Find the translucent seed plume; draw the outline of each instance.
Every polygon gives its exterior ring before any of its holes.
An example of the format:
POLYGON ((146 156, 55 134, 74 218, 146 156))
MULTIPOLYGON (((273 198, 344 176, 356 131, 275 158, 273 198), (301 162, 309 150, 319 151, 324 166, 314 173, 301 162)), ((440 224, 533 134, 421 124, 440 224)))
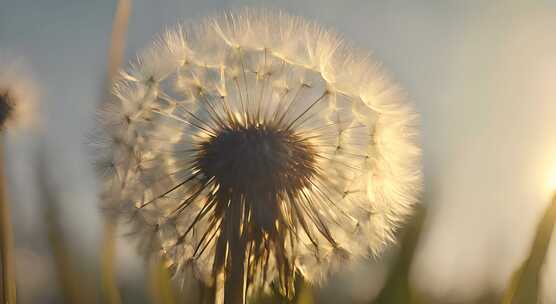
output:
POLYGON ((274 285, 287 297, 293 294, 295 275, 302 275, 305 280, 318 283, 344 263, 378 254, 387 244, 394 241, 394 232, 411 210, 421 187, 420 150, 414 142, 417 135, 416 116, 410 106, 402 102, 397 89, 388 82, 367 55, 349 47, 334 34, 310 22, 280 12, 245 10, 208 19, 194 25, 179 26, 165 33, 140 55, 114 86, 114 98, 99 111, 99 168, 103 173, 105 206, 130 221, 144 253, 164 258, 178 281, 191 271, 208 284, 217 284, 217 294, 223 294, 228 303, 242 302, 249 295, 274 285))

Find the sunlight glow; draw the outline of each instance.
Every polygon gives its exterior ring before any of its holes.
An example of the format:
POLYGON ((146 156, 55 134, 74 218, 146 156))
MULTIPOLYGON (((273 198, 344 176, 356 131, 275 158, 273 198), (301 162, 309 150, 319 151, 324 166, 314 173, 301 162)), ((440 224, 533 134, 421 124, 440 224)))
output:
POLYGON ((555 162, 550 166, 549 171, 549 173, 546 185, 548 191, 549 190, 551 192, 555 192, 556 190, 556 162, 555 162))

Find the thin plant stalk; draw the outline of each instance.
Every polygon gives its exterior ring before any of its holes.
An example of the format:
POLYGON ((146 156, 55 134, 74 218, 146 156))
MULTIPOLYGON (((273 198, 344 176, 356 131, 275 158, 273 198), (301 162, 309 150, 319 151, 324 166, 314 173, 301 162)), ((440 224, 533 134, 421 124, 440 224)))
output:
POLYGON ((412 287, 409 280, 410 269, 413 263, 415 253, 421 237, 426 216, 427 210, 424 205, 418 205, 411 221, 401 233, 400 251, 386 280, 385 285, 376 299, 376 303, 412 303, 410 304, 422 303, 421 295, 416 292, 412 287))
MULTIPOLYGON (((107 79, 106 84, 108 88, 111 88, 113 80, 123 60, 125 48, 127 31, 132 1, 130 0, 119 0, 115 13, 112 30, 111 39, 111 43, 108 54, 108 60, 107 79)), ((108 94, 110 89, 105 89, 103 93, 108 94)))
POLYGON ((50 184, 51 179, 48 175, 48 163, 46 159, 46 154, 43 149, 38 159, 38 185, 42 200, 40 207, 42 217, 43 217, 48 238, 51 247, 57 275, 61 289, 64 302, 69 303, 91 303, 96 302, 91 298, 91 293, 81 275, 75 268, 62 225, 58 201, 58 188, 56 184, 50 184))
POLYGON ((114 273, 114 267, 116 240, 116 225, 112 220, 108 219, 104 225, 104 231, 102 251, 102 289, 107 303, 114 304, 121 304, 121 296, 116 281, 114 273))
POLYGON ((151 290, 153 299, 153 303, 166 304, 176 304, 176 299, 172 285, 170 275, 167 269, 161 261, 156 260, 151 262, 150 276, 151 290))
POLYGON ((538 225, 535 237, 528 257, 514 273, 508 288, 502 300, 502 304, 521 304, 536 303, 539 301, 540 289, 540 278, 553 233, 556 220, 556 194, 555 194, 550 205, 547 208, 541 220, 538 225))
MULTIPOLYGON (((312 304, 316 303, 314 298, 313 291, 310 285, 305 283, 306 282, 301 282, 296 285, 298 285, 297 289, 295 290, 300 289, 300 290, 296 295, 294 299, 294 303, 299 304, 312 304)), ((301 279, 297 280, 301 281, 301 279)))
POLYGON ((208 286, 201 282, 197 281, 197 284, 199 284, 199 299, 198 303, 203 304, 215 304, 216 302, 216 290, 215 286, 208 286))
POLYGON ((59 221, 57 211, 53 205, 54 202, 45 206, 45 217, 50 243, 52 247, 59 283, 61 285, 62 293, 65 302, 72 303, 85 303, 83 300, 82 293, 83 286, 78 287, 79 281, 75 279, 78 278, 72 265, 65 239, 62 235, 59 221))
POLYGON ((9 203, 5 189, 5 185, 3 159, 4 160, 2 146, 0 146, 0 222, 0 238, 1 270, 2 271, 1 278, 2 281, 1 298, 2 303, 12 304, 16 304, 16 288, 13 249, 13 236, 10 212, 9 203))
MULTIPOLYGON (((112 85, 113 80, 123 59, 125 47, 125 41, 129 17, 131 10, 131 0, 119 0, 116 10, 113 23, 110 48, 108 54, 108 65, 106 86, 103 90, 102 101, 106 100, 109 96, 109 89, 112 85)), ((111 304, 117 304, 121 303, 121 296, 117 286, 114 271, 114 267, 116 235, 116 219, 107 219, 104 225, 104 231, 102 253, 102 285, 103 291, 106 297, 106 301, 111 304)))

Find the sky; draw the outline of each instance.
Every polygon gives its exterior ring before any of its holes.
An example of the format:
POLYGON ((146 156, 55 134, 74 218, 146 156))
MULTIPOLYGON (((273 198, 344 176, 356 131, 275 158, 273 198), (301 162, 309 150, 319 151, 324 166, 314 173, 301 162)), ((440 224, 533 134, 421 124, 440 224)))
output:
MULTIPOLYGON (((400 86, 420 114, 425 182, 424 203, 431 208, 412 274, 415 285, 437 297, 454 296, 471 299, 487 288, 502 289, 510 274, 525 256, 537 221, 556 187, 556 42, 556 1, 382 1, 346 0, 267 1, 211 0, 201 1, 167 0, 159 1, 133 0, 126 55, 129 60, 160 32, 178 22, 196 20, 222 11, 248 6, 278 8, 302 16, 334 29, 355 46, 368 50, 400 86)), ((93 114, 99 99, 106 68, 106 57, 115 5, 113 1, 64 1, 0 0, 0 51, 24 61, 41 87, 41 115, 46 136, 15 139, 9 157, 18 204, 14 211, 21 223, 39 222, 35 210, 41 199, 27 187, 25 182, 34 178, 29 166, 33 147, 40 141, 47 145, 53 180, 62 194, 64 223, 77 247, 94 257, 93 248, 99 245, 102 220, 96 201, 97 184, 86 143, 94 125, 93 114)), ((554 244, 545 269, 544 284, 556 284, 556 249, 554 244)), ((556 290, 545 289, 545 300, 556 304, 556 290)), ((22 234, 34 235, 38 228, 32 225, 21 225, 22 234)))

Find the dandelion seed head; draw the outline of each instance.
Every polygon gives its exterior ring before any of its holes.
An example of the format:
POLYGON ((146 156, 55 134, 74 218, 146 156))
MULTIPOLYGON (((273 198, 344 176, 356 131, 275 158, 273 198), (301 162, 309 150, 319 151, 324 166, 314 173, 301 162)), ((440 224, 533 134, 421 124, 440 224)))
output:
POLYGON ((0 129, 5 130, 14 131, 32 127, 36 121, 35 111, 37 100, 37 89, 27 72, 24 68, 21 63, 8 56, 5 55, 0 52, 0 129))
POLYGON ((303 19, 280 12, 249 9, 204 20, 201 24, 183 25, 166 32, 142 53, 114 86, 114 98, 100 109, 99 164, 105 171, 103 201, 110 209, 131 222, 145 254, 163 257, 179 281, 185 273, 192 273, 209 284, 225 282, 240 280, 246 295, 268 287, 274 281, 285 295, 292 296, 294 276, 301 274, 308 281, 318 283, 350 261, 379 254, 386 245, 393 242, 396 229, 410 213, 421 187, 420 151, 416 143, 416 115, 400 96, 399 89, 392 85, 368 56, 346 44, 335 34, 303 19))

